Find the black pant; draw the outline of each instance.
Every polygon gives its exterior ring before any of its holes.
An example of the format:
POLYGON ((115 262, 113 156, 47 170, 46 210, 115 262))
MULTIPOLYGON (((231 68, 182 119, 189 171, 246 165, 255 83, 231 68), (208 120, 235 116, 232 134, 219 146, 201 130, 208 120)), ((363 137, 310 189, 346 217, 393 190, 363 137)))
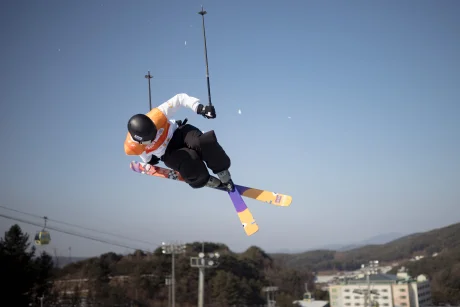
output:
POLYGON ((189 124, 186 124, 176 130, 164 154, 161 159, 167 167, 179 172, 186 182, 193 188, 201 188, 208 182, 210 175, 207 168, 208 166, 214 174, 230 168, 231 163, 230 159, 218 142, 215 134, 213 130, 203 133, 197 128, 189 124))

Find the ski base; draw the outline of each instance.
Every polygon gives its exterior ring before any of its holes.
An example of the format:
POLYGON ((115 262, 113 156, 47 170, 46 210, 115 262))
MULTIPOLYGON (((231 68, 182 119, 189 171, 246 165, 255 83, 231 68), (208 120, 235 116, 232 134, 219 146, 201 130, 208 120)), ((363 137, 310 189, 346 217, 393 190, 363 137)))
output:
POLYGON ((241 223, 242 223, 245 232, 247 236, 251 236, 259 230, 259 227, 254 218, 252 214, 242 198, 242 197, 238 190, 235 187, 234 191, 229 191, 228 193, 233 203, 236 210, 241 223))
MULTIPOLYGON (((252 188, 235 184, 235 186, 238 191, 240 195, 246 197, 277 206, 285 207, 290 206, 292 200, 292 196, 283 194, 275 193, 270 191, 252 188)), ((151 166, 141 162, 133 161, 130 164, 130 168, 135 172, 157 177, 175 180, 185 182, 181 175, 176 171, 170 169, 157 166, 151 166)), ((225 191, 227 190, 221 187, 216 187, 217 190, 225 191)))

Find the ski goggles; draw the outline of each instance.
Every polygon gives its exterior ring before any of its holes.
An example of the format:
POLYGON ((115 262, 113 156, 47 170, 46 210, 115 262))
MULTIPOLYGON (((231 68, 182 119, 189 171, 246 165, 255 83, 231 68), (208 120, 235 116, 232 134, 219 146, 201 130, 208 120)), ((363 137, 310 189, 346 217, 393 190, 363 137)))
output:
POLYGON ((130 135, 131 140, 141 145, 149 145, 153 143, 153 140, 145 141, 140 141, 135 139, 130 135))

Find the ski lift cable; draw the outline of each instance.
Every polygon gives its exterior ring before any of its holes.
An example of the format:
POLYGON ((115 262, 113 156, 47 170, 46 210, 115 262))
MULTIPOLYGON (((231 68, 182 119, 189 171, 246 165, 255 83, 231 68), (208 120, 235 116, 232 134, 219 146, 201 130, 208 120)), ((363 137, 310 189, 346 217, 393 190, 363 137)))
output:
MULTIPOLYGON (((79 237, 95 241, 111 245, 129 249, 134 250, 140 250, 146 253, 151 253, 151 251, 148 251, 144 249, 131 247, 131 246, 126 245, 111 241, 106 240, 77 233, 65 230, 50 226, 47 226, 48 229, 78 237, 79 237)), ((13 220, 24 223, 36 226, 41 227, 42 225, 36 222, 27 221, 27 220, 2 214, 0 214, 0 217, 13 220)))
MULTIPOLYGON (((49 221, 65 225, 82 229, 89 231, 95 232, 120 238, 127 239, 129 240, 151 245, 159 245, 159 244, 151 242, 138 239, 136 239, 128 237, 118 234, 111 233, 104 231, 90 228, 62 221, 51 219, 47 217, 46 219, 49 221)), ((15 209, 0 205, 0 207, 5 209, 26 215, 37 218, 43 219, 45 217, 34 214, 29 213, 15 209)), ((49 228, 49 225, 45 227, 49 228)))

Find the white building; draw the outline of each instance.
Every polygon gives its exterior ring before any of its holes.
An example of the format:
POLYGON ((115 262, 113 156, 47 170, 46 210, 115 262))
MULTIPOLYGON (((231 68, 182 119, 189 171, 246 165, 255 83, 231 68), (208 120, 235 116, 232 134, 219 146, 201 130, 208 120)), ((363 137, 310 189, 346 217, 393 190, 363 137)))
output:
POLYGON ((303 307, 330 307, 330 305, 328 301, 316 300, 314 298, 310 292, 308 290, 304 295, 303 300, 297 300, 293 302, 294 306, 303 307))
POLYGON ((361 307, 365 306, 365 294, 370 292, 370 298, 372 306, 385 307, 419 307, 426 306, 431 304, 431 296, 430 283, 424 275, 420 275, 416 279, 412 278, 405 272, 401 272, 396 275, 383 274, 379 273, 369 275, 369 283, 368 285, 366 277, 345 280, 341 283, 329 286, 330 307, 346 307, 348 306, 361 307))
POLYGON ((419 275, 416 280, 416 282, 411 282, 409 291, 414 298, 414 303, 413 307, 425 306, 430 305, 432 304, 431 291, 430 282, 426 277, 425 275, 419 275))

